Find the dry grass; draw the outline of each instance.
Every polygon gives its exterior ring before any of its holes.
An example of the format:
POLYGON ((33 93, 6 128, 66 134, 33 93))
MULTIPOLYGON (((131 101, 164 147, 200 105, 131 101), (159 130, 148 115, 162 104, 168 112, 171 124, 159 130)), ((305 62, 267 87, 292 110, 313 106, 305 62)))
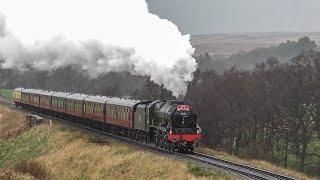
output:
POLYGON ((56 133, 55 136, 49 139, 49 146, 52 146, 54 152, 40 157, 37 159, 42 162, 47 162, 47 166, 54 174, 53 179, 196 179, 225 179, 229 178, 211 170, 206 174, 200 174, 200 177, 189 168, 188 164, 168 158, 160 156, 115 141, 110 141, 102 140, 98 137, 84 135, 80 132, 76 131, 69 131, 67 130, 56 133), (60 144, 56 144, 56 142, 60 142, 60 144))
POLYGON ((2 170, 0 167, 0 180, 16 180, 14 179, 21 180, 33 180, 37 179, 27 174, 20 173, 15 171, 11 169, 6 168, 2 168, 2 170))
POLYGON ((217 151, 203 147, 200 147, 196 150, 199 152, 207 154, 216 156, 216 157, 231 161, 240 163, 256 167, 268 170, 274 172, 282 173, 283 174, 303 180, 314 179, 311 177, 309 177, 305 174, 292 170, 277 166, 268 162, 260 160, 256 160, 242 159, 238 157, 231 155, 221 151, 217 151))
MULTIPOLYGON (((0 140, 0 168, 14 168, 20 172, 24 172, 43 179, 141 179, 231 179, 231 177, 226 176, 209 169, 205 169, 201 167, 158 155, 120 142, 99 137, 83 131, 75 127, 66 126, 54 122, 52 127, 46 124, 39 125, 10 138, 0 140), (20 161, 24 159, 28 159, 28 161, 20 161)), ((12 112, 2 109, 3 114, 7 117, 6 119, 24 118, 24 116, 18 116, 16 112, 12 112)))
POLYGON ((0 139, 5 139, 13 135, 16 135, 22 131, 26 124, 25 121, 25 114, 19 111, 16 111, 6 108, 5 107, 0 105, 0 139))

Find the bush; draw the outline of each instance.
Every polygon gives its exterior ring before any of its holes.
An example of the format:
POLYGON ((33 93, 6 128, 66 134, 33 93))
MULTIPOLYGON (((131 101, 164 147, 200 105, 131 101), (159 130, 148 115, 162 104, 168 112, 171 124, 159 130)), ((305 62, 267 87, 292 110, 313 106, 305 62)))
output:
POLYGON ((188 171, 193 174, 193 175, 202 177, 207 176, 205 177, 209 176, 213 176, 213 173, 212 172, 197 165, 193 165, 189 164, 188 167, 188 171))
POLYGON ((16 171, 27 174, 34 176, 35 178, 42 179, 50 179, 50 175, 45 166, 42 164, 34 160, 23 160, 16 164, 15 169, 16 171))

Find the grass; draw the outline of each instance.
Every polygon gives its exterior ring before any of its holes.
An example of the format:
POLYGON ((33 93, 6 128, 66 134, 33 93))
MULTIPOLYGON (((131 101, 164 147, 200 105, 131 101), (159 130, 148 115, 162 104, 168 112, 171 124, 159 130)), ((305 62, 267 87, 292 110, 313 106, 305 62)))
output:
MULTIPOLYGON (((24 130, 20 133, 5 139, 0 139, 0 168, 8 168, 17 172, 27 174, 44 179, 229 179, 233 178, 216 172, 211 169, 204 169, 200 167, 149 152, 130 145, 124 144, 110 139, 106 139, 89 133, 72 126, 67 126, 54 122, 52 126, 45 124, 40 125, 24 130)), ((22 116, 17 116, 8 112, 8 119, 22 118, 22 116)), ((0 111, 8 111, 4 108, 0 107, 0 111)), ((14 121, 19 123, 19 120, 14 121)), ((8 127, 13 128, 13 126, 8 127)))
MULTIPOLYGON (((309 173, 315 175, 316 172, 316 175, 320 176, 319 169, 320 171, 320 142, 316 133, 313 133, 312 138, 308 146, 307 152, 310 154, 314 154, 313 156, 309 155, 306 160, 306 164, 305 171, 309 173)), ((291 157, 293 157, 289 159, 289 164, 291 159, 295 158, 296 157, 292 154, 291 157)), ((293 167, 297 167, 299 166, 295 166, 293 167)), ((320 178, 319 176, 318 178, 320 178)))
POLYGON ((312 177, 307 176, 307 175, 290 169, 286 169, 282 167, 277 166, 266 161, 250 159, 242 159, 236 156, 225 153, 225 152, 213 150, 208 148, 202 147, 200 147, 196 150, 199 152, 206 154, 212 155, 216 157, 231 161, 240 163, 252 166, 279 173, 283 174, 303 180, 312 179, 312 177))
POLYGON ((13 90, 11 89, 0 89, 0 96, 7 97, 5 98, 12 99, 13 97, 12 98, 13 93, 13 90))
MULTIPOLYGON (((320 176, 320 142, 316 133, 314 132, 308 145, 307 152, 307 154, 310 154, 306 157, 305 164, 305 173, 311 176, 319 176, 317 177, 319 180, 320 176)), ((295 151, 291 148, 293 148, 293 144, 289 143, 288 163, 288 168, 296 170, 299 170, 300 162, 299 158, 293 153, 295 151)), ((283 159, 284 154, 278 154, 275 150, 275 156, 279 159, 283 159)))
MULTIPOLYGON (((218 172, 214 172, 208 169, 202 167, 198 165, 193 164, 189 164, 188 167, 188 172, 189 172, 197 177, 209 177, 213 179, 218 179, 225 176, 222 175, 222 174, 218 172)), ((225 177, 227 179, 231 179, 231 177, 225 177)))
POLYGON ((25 114, 21 112, 12 110, 4 107, 0 105, 0 139, 3 139, 8 138, 13 135, 15 135, 21 132, 24 128, 26 124, 25 123, 25 114))

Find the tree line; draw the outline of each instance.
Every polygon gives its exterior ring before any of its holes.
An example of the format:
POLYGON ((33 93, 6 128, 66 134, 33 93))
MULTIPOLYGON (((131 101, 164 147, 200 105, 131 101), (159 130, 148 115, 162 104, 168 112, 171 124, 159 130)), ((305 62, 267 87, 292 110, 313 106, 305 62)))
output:
POLYGON ((198 115, 200 125, 203 129, 204 136, 203 143, 215 149, 221 149, 236 155, 267 160, 287 167, 288 166, 298 168, 300 171, 310 173, 314 175, 320 175, 320 57, 320 53, 313 50, 308 50, 295 57, 289 63, 280 63, 278 58, 274 57, 270 57, 265 62, 257 64, 253 70, 248 71, 238 70, 235 66, 222 74, 218 74, 214 71, 199 72, 199 70, 195 72, 193 81, 189 83, 187 93, 185 100, 191 104, 194 110, 198 115))

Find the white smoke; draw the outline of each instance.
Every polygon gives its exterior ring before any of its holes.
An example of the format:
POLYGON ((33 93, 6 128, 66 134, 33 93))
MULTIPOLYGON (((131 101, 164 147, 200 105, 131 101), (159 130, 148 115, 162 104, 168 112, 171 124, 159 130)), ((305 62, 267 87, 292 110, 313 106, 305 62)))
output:
POLYGON ((0 12, 4 13, 5 19, 0 17, 0 55, 5 61, 2 66, 8 68, 15 67, 21 69, 27 65, 42 70, 51 70, 69 65, 76 64, 88 71, 92 77, 112 71, 128 71, 134 74, 150 76, 152 81, 165 87, 173 92, 175 96, 186 93, 186 83, 192 79, 192 73, 196 68, 196 63, 192 55, 194 51, 189 41, 189 35, 182 35, 175 24, 150 13, 145 0, 30 0, 26 1, 16 0, 0 0, 0 12))

